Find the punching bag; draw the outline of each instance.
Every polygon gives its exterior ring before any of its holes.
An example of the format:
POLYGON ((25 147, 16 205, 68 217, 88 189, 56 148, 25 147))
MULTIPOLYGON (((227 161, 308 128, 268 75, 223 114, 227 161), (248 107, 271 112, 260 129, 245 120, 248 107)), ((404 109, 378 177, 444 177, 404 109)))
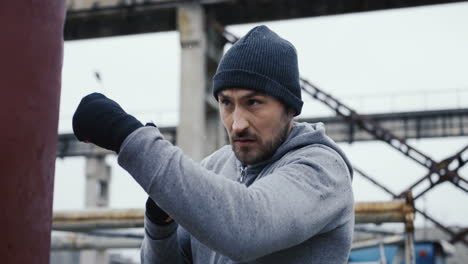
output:
POLYGON ((1 0, 0 5, 0 145, 0 228, 3 228, 0 237, 0 263, 49 263, 52 211, 53 187, 55 163, 63 48, 63 28, 65 16, 65 0, 1 0))

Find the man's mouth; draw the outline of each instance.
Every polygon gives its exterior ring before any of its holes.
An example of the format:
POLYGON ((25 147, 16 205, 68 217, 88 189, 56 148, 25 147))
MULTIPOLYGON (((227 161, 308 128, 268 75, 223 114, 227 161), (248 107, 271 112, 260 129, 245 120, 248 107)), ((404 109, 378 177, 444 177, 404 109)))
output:
POLYGON ((256 140, 252 138, 241 137, 239 138, 234 139, 234 144, 238 145, 236 146, 244 147, 249 146, 255 143, 256 141, 256 140))

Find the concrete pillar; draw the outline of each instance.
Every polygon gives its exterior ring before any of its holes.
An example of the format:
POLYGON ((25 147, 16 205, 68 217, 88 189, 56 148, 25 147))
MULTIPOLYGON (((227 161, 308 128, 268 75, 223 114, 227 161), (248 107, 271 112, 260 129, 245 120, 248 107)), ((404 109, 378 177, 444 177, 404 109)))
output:
MULTIPOLYGON (((224 53, 224 48, 226 41, 224 37, 212 26, 208 24, 207 31, 207 60, 206 65, 207 69, 206 76, 207 84, 206 89, 207 93, 206 101, 208 106, 207 111, 207 133, 211 136, 210 145, 207 145, 207 155, 228 143, 228 138, 226 132, 219 115, 219 110, 217 102, 212 95, 212 79, 215 73, 219 63, 224 53)), ((212 19, 207 19, 210 21, 215 21, 212 19)))
MULTIPOLYGON (((85 201, 85 207, 89 208, 102 207, 109 207, 109 194, 111 174, 111 167, 106 162, 104 156, 86 157, 86 166, 85 170, 86 176, 85 201)), ((81 252, 80 259, 80 264, 105 264, 109 263, 109 257, 105 250, 85 250, 81 252)))
POLYGON ((0 1, 0 88, 0 136, 1 140, 0 163, 1 182, 0 187, 0 225, 1 229, 0 246, 0 263, 32 263, 45 264, 49 262, 52 213, 52 206, 57 137, 63 52, 63 28, 65 17, 65 0, 47 0, 37 1, 15 0, 13 1, 0 1))
POLYGON ((85 172, 86 174, 85 203, 85 207, 109 207, 109 191, 111 176, 111 168, 106 162, 104 156, 98 156, 96 157, 87 157, 85 166, 86 166, 85 172))
POLYGON ((206 19, 204 9, 200 4, 192 3, 189 3, 179 6, 177 18, 178 29, 180 34, 181 52, 181 75, 179 124, 177 132, 177 145, 182 148, 184 152, 195 160, 200 160, 224 144, 224 134, 221 123, 218 116, 217 104, 211 95, 211 78, 213 71, 213 61, 216 61, 215 66, 218 64, 215 57, 222 53, 223 45, 217 46, 211 37, 210 29, 207 30, 206 19))

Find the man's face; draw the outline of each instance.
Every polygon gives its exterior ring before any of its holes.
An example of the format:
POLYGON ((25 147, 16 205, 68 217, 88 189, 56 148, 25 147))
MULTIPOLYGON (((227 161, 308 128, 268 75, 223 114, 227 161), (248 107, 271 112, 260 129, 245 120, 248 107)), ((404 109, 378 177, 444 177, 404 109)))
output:
POLYGON ((224 125, 229 134, 230 142, 237 158, 245 165, 254 164, 265 160, 271 157, 278 147, 283 143, 292 127, 293 112, 287 111, 285 106, 281 102, 275 98, 249 89, 233 88, 223 90, 218 93, 219 108, 221 117, 224 125))

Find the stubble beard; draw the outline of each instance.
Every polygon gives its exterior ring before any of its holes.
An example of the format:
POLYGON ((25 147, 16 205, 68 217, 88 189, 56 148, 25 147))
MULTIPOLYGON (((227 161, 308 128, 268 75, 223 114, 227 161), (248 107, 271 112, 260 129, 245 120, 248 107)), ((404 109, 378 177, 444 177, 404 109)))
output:
POLYGON ((288 135, 290 122, 286 122, 284 126, 280 130, 277 136, 270 140, 266 142, 262 142, 262 139, 255 136, 247 133, 240 134, 237 136, 251 136, 255 137, 257 141, 258 147, 238 147, 231 143, 232 144, 232 148, 238 160, 244 165, 250 165, 262 162, 267 160, 271 158, 281 144, 283 144, 286 139, 288 135))

